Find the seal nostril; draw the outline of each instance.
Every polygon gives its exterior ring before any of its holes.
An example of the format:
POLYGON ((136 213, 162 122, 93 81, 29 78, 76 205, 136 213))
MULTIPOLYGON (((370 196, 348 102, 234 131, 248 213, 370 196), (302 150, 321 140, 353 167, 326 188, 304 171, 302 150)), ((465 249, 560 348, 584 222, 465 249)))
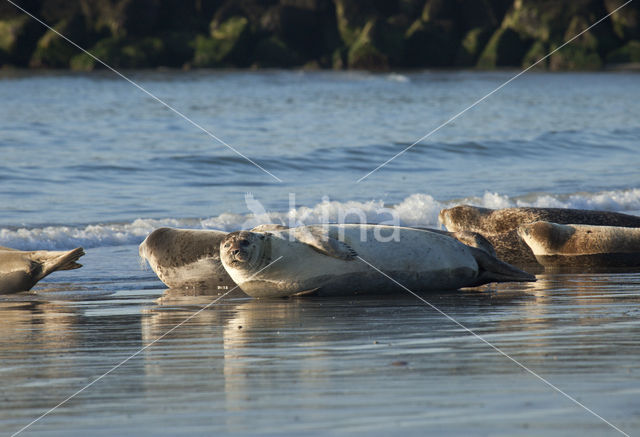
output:
POLYGON ((232 251, 231 249, 231 254, 236 255, 241 251, 238 249, 233 249, 232 251))

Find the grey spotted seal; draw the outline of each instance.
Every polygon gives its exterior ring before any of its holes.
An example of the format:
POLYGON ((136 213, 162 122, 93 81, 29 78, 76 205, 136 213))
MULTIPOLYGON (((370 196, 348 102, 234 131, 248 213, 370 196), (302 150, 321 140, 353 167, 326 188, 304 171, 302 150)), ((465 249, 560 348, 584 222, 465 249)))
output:
POLYGON ((220 243, 228 233, 215 230, 200 230, 165 228, 159 228, 149 234, 139 247, 139 256, 146 260, 161 281, 170 288, 221 289, 226 289, 235 285, 220 263, 219 251, 220 243))
POLYGON ((612 226, 568 225, 540 221, 523 225, 518 228, 519 235, 531 249, 538 260, 542 265, 552 267, 636 267, 640 266, 640 228, 616 227, 612 226))
POLYGON ((244 292, 253 297, 281 297, 309 293, 324 294, 381 293, 400 288, 381 273, 378 269, 413 291, 443 290, 477 286, 492 282, 523 281, 535 281, 535 277, 497 259, 486 252, 466 245, 446 235, 425 230, 375 225, 336 224, 300 227, 267 232, 238 231, 228 234, 221 243, 220 252, 221 261, 228 273, 244 292), (398 239, 385 238, 392 232, 397 232, 398 239))
POLYGON ((539 221, 545 221, 563 224, 580 224, 631 227, 640 227, 640 217, 616 212, 574 209, 521 207, 516 208, 494 209, 476 207, 469 205, 462 205, 441 210, 439 214, 439 221, 450 231, 457 232, 464 231, 477 232, 486 238, 494 247, 498 257, 506 262, 534 271, 540 264, 529 247, 524 242, 518 233, 518 227, 523 224, 539 221))
MULTIPOLYGON (((139 245, 139 256, 146 260, 161 281, 170 288, 181 289, 227 289, 235 285, 221 264, 219 253, 220 243, 227 233, 222 231, 214 230, 199 230, 168 228, 159 228, 150 233, 144 241, 139 245)), ((483 237, 477 233, 465 232, 452 233, 444 231, 423 228, 435 232, 449 235, 468 245, 484 250, 491 255, 495 256, 495 252, 489 242, 483 237)), ((282 231, 290 228, 279 224, 263 224, 252 228, 252 232, 282 231)))
POLYGON ((13 293, 30 290, 36 283, 55 271, 62 270, 70 270, 82 267, 82 265, 76 262, 80 257, 84 255, 84 251, 81 247, 68 251, 48 251, 44 250, 36 251, 22 251, 5 247, 0 247, 0 294, 4 294, 13 293))

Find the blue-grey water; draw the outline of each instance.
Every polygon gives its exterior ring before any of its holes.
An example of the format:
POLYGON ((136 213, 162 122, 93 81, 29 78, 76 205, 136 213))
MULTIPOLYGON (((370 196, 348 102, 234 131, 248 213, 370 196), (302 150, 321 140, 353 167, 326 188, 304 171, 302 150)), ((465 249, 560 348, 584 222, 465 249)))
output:
MULTIPOLYGON (((0 245, 24 249, 66 249, 81 245, 87 249, 81 270, 54 273, 32 291, 0 300, 0 430, 9 436, 210 302, 218 296, 186 296, 170 291, 138 262, 137 245, 154 227, 169 226, 233 230, 261 221, 312 223, 327 215, 335 221, 344 210, 359 209, 370 222, 397 216, 401 224, 436 226, 439 208, 466 202, 489 207, 528 205, 606 209, 640 215, 640 75, 629 73, 527 73, 364 180, 357 180, 510 78, 514 72, 421 72, 385 74, 283 71, 124 72, 136 82, 279 178, 281 183, 114 74, 31 73, 3 71, 0 82, 0 245), (266 213, 255 218, 246 194, 263 204, 266 213)), ((225 297, 24 431, 23 435, 164 435, 350 433, 387 434, 398 431, 412 435, 618 435, 617 431, 413 297, 399 292, 395 297, 254 301, 238 293, 225 297)), ((425 298, 628 434, 640 430, 640 311, 639 274, 548 274, 538 275, 538 282, 430 295, 425 298)))
MULTIPOLYGON (((513 198, 571 195, 584 192, 586 201, 602 191, 615 191, 619 196, 640 186, 638 146, 640 102, 640 75, 620 73, 528 74, 512 83, 360 183, 355 181, 508 79, 513 73, 445 72, 439 73, 394 74, 279 72, 225 72, 155 73, 131 73, 131 78, 284 181, 280 183, 112 73, 17 75, 6 73, 0 83, 0 142, 2 183, 0 221, 2 227, 127 222, 140 218, 210 218, 225 213, 248 213, 243 194, 250 190, 270 211, 288 211, 290 193, 295 193, 297 206, 315 206, 326 196, 339 202, 381 200, 388 204, 398 204, 414 193, 428 195, 441 202, 494 193, 513 198)), ((636 203, 619 205, 618 209, 638 208, 637 192, 632 195, 636 203)))

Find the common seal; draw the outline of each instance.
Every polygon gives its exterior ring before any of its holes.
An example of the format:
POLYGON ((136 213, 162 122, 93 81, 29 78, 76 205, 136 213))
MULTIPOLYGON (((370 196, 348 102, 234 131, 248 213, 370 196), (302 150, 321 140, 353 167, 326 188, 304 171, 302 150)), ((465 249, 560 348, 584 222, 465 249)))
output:
POLYGON ((440 210, 439 221, 451 232, 469 231, 479 233, 487 239, 494 247, 498 257, 506 262, 531 270, 541 267, 533 253, 518 234, 518 227, 523 224, 539 221, 546 221, 565 224, 579 224, 602 225, 632 227, 640 227, 640 217, 614 212, 556 208, 541 208, 525 207, 500 209, 496 210, 465 205, 461 205, 452 208, 440 210))
POLYGON ((76 262, 80 257, 84 255, 84 251, 81 247, 68 251, 22 251, 5 247, 0 247, 0 293, 3 294, 13 293, 30 290, 37 282, 57 270, 70 270, 82 267, 82 265, 76 262))
POLYGON ((520 281, 535 281, 534 277, 494 258, 484 251, 467 246, 448 236, 424 230, 388 226, 336 224, 300 227, 270 232, 239 231, 231 233, 224 238, 220 246, 221 261, 228 273, 244 292, 253 297, 280 297, 314 292, 320 294, 350 294, 355 292, 378 293, 398 288, 389 279, 366 263, 374 266, 411 290, 419 291, 453 289, 476 286, 491 282, 520 281), (393 232, 398 232, 398 241, 387 237, 393 232))
POLYGON ((439 221, 451 232, 466 231, 478 232, 484 236, 492 234, 500 234, 514 230, 523 224, 544 221, 561 224, 579 224, 605 226, 632 227, 640 227, 640 217, 616 212, 557 208, 539 208, 529 207, 507 208, 497 210, 466 205, 462 205, 451 208, 440 210, 439 221))
MULTIPOLYGON (((152 269, 163 283, 171 288, 186 289, 226 289, 236 285, 221 265, 219 254, 220 242, 228 233, 215 230, 197 230, 166 228, 160 228, 153 231, 139 246, 139 253, 142 258, 147 260, 152 269)), ((477 233, 466 232, 452 233, 444 231, 429 229, 429 231, 450 235, 464 243, 483 250, 495 257, 495 252, 489 242, 477 233)), ((264 224, 254 227, 251 232, 262 232, 286 230, 287 226, 276 224, 264 224)))
POLYGON ((487 234, 485 237, 495 249, 498 258, 506 262, 517 266, 531 272, 537 268, 541 268, 531 250, 519 236, 516 229, 511 231, 499 234, 487 234))
POLYGON ((225 289, 236 286, 220 263, 219 251, 220 243, 227 234, 226 232, 214 230, 199 230, 164 228, 159 228, 149 234, 139 247, 139 255, 147 261, 160 280, 166 285, 171 288, 225 289))
POLYGON ((560 267, 567 266, 594 267, 640 267, 640 228, 617 227, 611 226, 565 225, 539 221, 533 223, 522 225, 518 228, 518 233, 530 248, 540 263, 546 266, 560 267))

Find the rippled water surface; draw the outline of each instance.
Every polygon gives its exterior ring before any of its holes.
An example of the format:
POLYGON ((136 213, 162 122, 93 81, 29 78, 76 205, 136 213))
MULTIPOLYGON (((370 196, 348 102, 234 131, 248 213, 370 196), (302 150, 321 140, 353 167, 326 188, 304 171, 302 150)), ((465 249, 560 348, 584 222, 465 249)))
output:
POLYGON ((2 184, 0 222, 5 225, 78 224, 147 218, 203 218, 227 212, 246 213, 243 194, 250 190, 269 208, 285 212, 289 206, 289 193, 296 193, 296 205, 314 206, 325 196, 341 202, 379 200, 394 204, 418 192, 442 201, 482 195, 488 191, 512 197, 536 193, 565 194, 637 188, 639 160, 637 150, 640 76, 631 73, 526 74, 359 184, 354 182, 509 78, 513 73, 483 73, 455 72, 376 75, 362 73, 240 72, 130 73, 134 80, 282 180, 277 181, 123 80, 105 72, 88 75, 46 74, 13 76, 8 72, 0 82, 0 95, 5 103, 0 109, 0 143, 2 184))
MULTIPOLYGON (((511 77, 511 72, 432 72, 393 74, 310 72, 128 72, 133 79, 280 179, 281 183, 127 83, 108 73, 79 74, 2 72, 0 84, 0 245, 26 249, 66 249, 81 245, 88 249, 81 270, 57 272, 29 293, 2 297, 0 304, 0 431, 10 435, 142 348, 149 347, 26 430, 23 435, 303 434, 309 432, 428 435, 618 435, 618 431, 402 289, 391 296, 255 301, 233 291, 155 343, 151 343, 219 296, 187 295, 168 289, 138 262, 137 245, 154 227, 167 226, 232 230, 262 221, 317 223, 326 212, 334 221, 344 209, 359 207, 370 221, 382 221, 393 211, 402 224, 436 226, 439 208, 465 202, 491 207, 530 205, 604 209, 640 214, 639 144, 640 76, 630 73, 526 74, 358 184, 360 178, 511 77), (256 212, 252 198, 265 208, 256 212)), ((547 274, 538 275, 538 282, 425 295, 425 299, 558 388, 632 436, 640 427, 640 366, 640 276, 636 274, 547 274)))

